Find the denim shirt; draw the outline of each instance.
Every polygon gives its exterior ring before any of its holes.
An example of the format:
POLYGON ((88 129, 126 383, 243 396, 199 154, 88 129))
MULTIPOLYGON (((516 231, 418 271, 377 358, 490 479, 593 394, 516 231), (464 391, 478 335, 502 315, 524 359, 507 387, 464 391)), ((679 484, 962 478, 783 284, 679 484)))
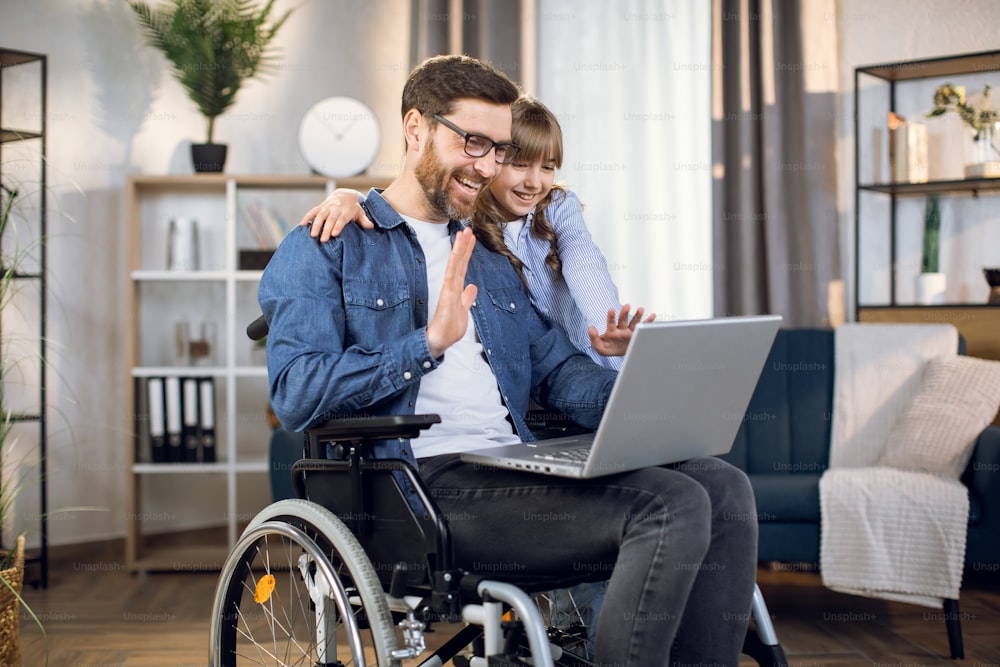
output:
MULTIPOLYGON (((411 228, 374 189, 362 204, 375 229, 349 224, 338 237, 324 244, 309 236, 308 227, 296 227, 283 240, 263 274, 259 289, 259 302, 269 326, 267 357, 271 405, 283 426, 297 432, 336 417, 413 414, 421 376, 434 371, 443 360, 432 358, 426 339, 428 287, 423 253, 411 228)), ((506 258, 476 244, 465 279, 479 290, 470 313, 517 433, 524 441, 534 439, 524 420, 531 398, 549 410, 562 412, 584 427, 596 428, 617 373, 599 366, 575 348, 560 327, 548 324, 534 309, 519 277, 506 258)), ((375 456, 414 458, 408 440, 388 440, 375 443, 375 456)), ((452 239, 462 224, 449 222, 452 239)))

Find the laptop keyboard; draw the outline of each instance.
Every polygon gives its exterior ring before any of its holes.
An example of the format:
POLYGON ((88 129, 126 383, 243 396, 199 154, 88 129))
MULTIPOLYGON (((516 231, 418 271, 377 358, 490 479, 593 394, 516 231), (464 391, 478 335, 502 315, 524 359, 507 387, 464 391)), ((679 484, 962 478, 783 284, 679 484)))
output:
POLYGON ((578 447, 567 449, 557 449, 534 454, 533 457, 538 459, 550 461, 578 463, 585 463, 589 455, 589 447, 578 447))

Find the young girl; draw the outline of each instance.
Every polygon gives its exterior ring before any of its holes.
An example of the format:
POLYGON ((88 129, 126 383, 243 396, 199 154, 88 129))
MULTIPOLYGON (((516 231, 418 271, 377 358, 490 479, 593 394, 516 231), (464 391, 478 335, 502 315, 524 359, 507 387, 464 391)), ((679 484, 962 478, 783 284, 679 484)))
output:
MULTIPOLYGON (((563 161, 562 131, 556 118, 544 104, 525 94, 512 105, 512 139, 521 148, 512 164, 504 165, 488 189, 479 198, 471 222, 479 242, 508 257, 524 279, 537 310, 563 327, 576 347, 607 368, 619 369, 628 340, 624 330, 633 330, 644 314, 641 306, 630 319, 630 306, 621 304, 616 287, 609 274, 607 262, 586 228, 580 201, 574 193, 554 183, 555 173, 563 161)), ((339 188, 318 206, 307 212, 300 224, 311 225, 311 235, 326 242, 352 220, 370 229, 371 225, 358 203, 360 192, 339 188)), ((652 321, 656 315, 650 314, 645 321, 652 321)))

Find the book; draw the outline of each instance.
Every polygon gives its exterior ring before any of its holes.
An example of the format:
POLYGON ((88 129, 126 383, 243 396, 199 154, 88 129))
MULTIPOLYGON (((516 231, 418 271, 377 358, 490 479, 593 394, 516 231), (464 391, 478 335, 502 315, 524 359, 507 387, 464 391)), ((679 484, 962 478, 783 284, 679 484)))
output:
POLYGON ((166 430, 165 401, 163 378, 157 377, 147 378, 148 433, 150 445, 150 458, 153 463, 167 462, 166 441, 165 434, 166 430))
POLYGON ((891 181, 896 183, 927 182, 929 173, 927 126, 921 123, 909 122, 900 115, 890 112, 888 124, 889 132, 889 156, 891 181))
POLYGON ((922 123, 909 122, 906 126, 906 148, 907 170, 907 181, 912 183, 927 182, 929 173, 928 152, 928 141, 927 126, 922 123))
POLYGON ((273 249, 277 246, 272 244, 269 231, 264 224, 258 217, 255 210, 252 210, 241 201, 239 204, 243 219, 252 233, 259 249, 264 250, 269 249, 273 249))
POLYGON ((201 443, 199 460, 206 463, 216 462, 215 398, 214 378, 204 377, 198 379, 199 401, 199 428, 201 439, 201 443))
POLYGON ((196 462, 200 461, 201 441, 199 414, 199 379, 195 377, 186 377, 181 379, 182 387, 181 407, 182 413, 182 433, 183 461, 188 462, 196 462))
POLYGON ((289 230, 287 223, 269 207, 258 201, 254 201, 247 205, 239 204, 242 215, 248 227, 253 234, 259 249, 264 250, 272 250, 277 247, 289 230))
POLYGON ((164 381, 164 385, 166 421, 166 461, 171 462, 184 462, 184 455, 182 437, 181 396, 181 386, 179 377, 166 377, 164 381))

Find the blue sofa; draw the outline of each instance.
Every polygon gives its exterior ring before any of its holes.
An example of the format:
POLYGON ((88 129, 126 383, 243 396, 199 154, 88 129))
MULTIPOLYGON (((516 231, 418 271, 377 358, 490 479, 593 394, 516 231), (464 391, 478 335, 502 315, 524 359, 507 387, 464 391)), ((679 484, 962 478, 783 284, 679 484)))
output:
MULTIPOLYGON (((732 450, 725 458, 748 473, 756 495, 759 524, 759 561, 815 564, 819 562, 820 526, 819 478, 828 466, 831 431, 835 356, 833 329, 780 329, 764 368, 732 450)), ((1000 428, 989 426, 979 437, 971 460, 961 479, 968 488, 970 496, 970 514, 965 562, 967 575, 1000 572, 1000 428)), ((964 342, 960 341, 960 352, 964 352, 964 342)))

